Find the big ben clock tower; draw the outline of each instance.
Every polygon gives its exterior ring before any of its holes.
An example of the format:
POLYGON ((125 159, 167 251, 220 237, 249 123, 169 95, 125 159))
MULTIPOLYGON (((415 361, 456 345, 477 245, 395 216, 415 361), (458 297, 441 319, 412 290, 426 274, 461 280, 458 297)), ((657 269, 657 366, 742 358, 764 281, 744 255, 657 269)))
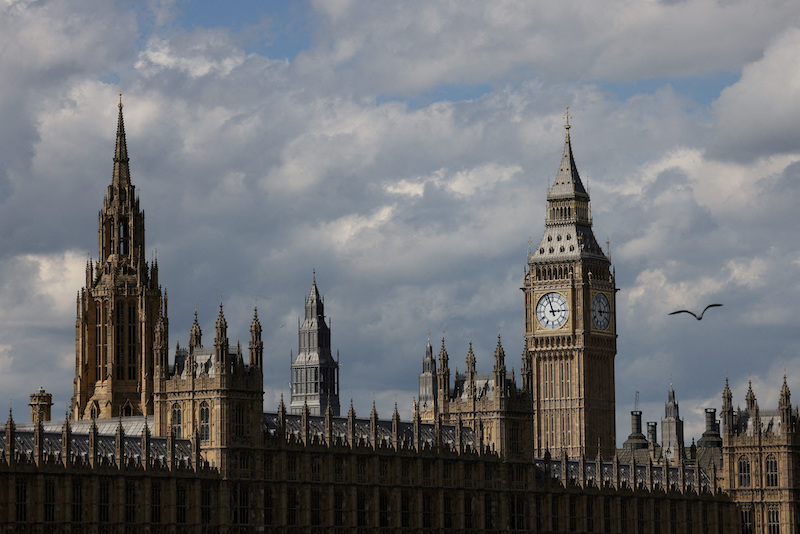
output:
POLYGON ((605 457, 613 456, 616 447, 614 365, 616 352, 615 285, 611 264, 593 235, 589 196, 580 179, 572 153, 567 116, 565 145, 557 177, 548 191, 545 232, 537 248, 530 251, 524 283, 526 348, 523 369, 525 387, 530 391, 533 405, 533 444, 535 456, 542 456, 547 451, 555 455, 565 451, 569 457, 595 457, 599 451, 605 457))

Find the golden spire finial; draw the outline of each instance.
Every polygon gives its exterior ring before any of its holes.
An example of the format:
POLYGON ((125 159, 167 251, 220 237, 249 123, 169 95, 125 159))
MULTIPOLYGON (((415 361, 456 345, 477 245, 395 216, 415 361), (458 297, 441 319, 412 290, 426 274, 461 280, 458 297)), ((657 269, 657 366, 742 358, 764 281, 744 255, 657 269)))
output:
POLYGON ((122 98, 122 94, 120 91, 119 96, 119 100, 120 98, 119 104, 118 106, 120 110, 123 108, 122 98))
POLYGON ((567 131, 568 130, 570 129, 569 119, 570 117, 569 111, 569 107, 567 104, 566 108, 566 112, 564 116, 566 121, 565 127, 567 131))

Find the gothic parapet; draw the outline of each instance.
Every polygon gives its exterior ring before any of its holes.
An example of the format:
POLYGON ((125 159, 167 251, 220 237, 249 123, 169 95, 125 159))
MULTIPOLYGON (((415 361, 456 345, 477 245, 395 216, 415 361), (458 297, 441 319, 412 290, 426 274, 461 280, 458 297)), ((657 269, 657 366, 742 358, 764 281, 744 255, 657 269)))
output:
POLYGON ((125 419, 86 421, 73 421, 69 423, 48 422, 20 425, 9 435, 6 429, 0 429, 3 434, 0 455, 0 471, 30 470, 36 468, 54 473, 74 468, 80 470, 98 469, 108 473, 115 471, 122 473, 154 469, 169 472, 205 473, 211 475, 219 472, 201 457, 192 440, 160 438, 150 436, 145 417, 131 417, 125 419), (169 452, 173 453, 171 462, 169 452))

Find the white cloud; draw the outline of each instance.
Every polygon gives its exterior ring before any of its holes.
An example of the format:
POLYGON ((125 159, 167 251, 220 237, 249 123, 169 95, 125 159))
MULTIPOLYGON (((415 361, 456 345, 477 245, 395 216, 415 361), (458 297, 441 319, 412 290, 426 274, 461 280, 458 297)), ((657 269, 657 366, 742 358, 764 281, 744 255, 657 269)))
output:
POLYGON ((712 146, 714 155, 735 160, 750 159, 777 154, 800 154, 800 137, 797 132, 796 125, 800 119, 800 111, 796 105, 800 90, 800 73, 796 70, 798 48, 800 44, 800 28, 792 27, 777 34, 775 40, 767 47, 762 58, 745 66, 740 80, 723 91, 713 107, 716 118, 712 146))
POLYGON ((792 127, 798 114, 793 57, 795 3, 619 2, 610 6, 566 2, 438 3, 317 2, 312 44, 291 63, 244 52, 227 28, 167 31, 186 5, 152 1, 144 16, 112 2, 90 2, 82 9, 57 1, 5 4, 0 31, 15 54, 0 56, 2 79, 19 80, 0 96, 0 199, 2 324, 0 331, 1 388, 23 401, 30 390, 43 384, 61 405, 71 393, 68 365, 74 346, 74 297, 83 283, 84 251, 96 246, 96 215, 110 179, 118 91, 122 91, 133 178, 147 214, 148 257, 158 248, 161 282, 169 290, 172 340, 186 339, 196 300, 203 328, 212 330, 221 292, 232 336, 246 335, 256 295, 267 348, 266 407, 273 410, 286 379, 289 351, 296 347, 296 323, 314 266, 333 322, 334 346, 342 349, 343 391, 354 390, 357 413, 369 414, 373 390, 381 417, 390 414, 396 394, 401 411, 408 408, 428 330, 444 330, 452 360, 462 362, 472 335, 481 368, 488 369, 500 324, 509 365, 519 367, 523 302, 519 290, 527 241, 542 234, 547 181, 556 171, 563 142, 564 105, 573 113, 572 141, 581 175, 591 188, 596 237, 611 236, 619 291, 618 409, 629 391, 642 390, 646 406, 661 406, 671 373, 686 415, 720 395, 726 367, 739 388, 757 353, 765 390, 773 386, 776 366, 787 366, 790 382, 798 376, 793 312, 797 298, 800 242, 791 224, 800 198, 798 152, 792 127), (710 110, 697 103, 674 76, 711 76, 721 70, 742 71, 742 79, 723 92, 710 110), (665 315, 677 307, 701 308, 712 298, 726 305, 700 322, 665 315), (631 85, 634 94, 623 99, 605 91, 605 82, 631 85), (636 83, 650 77, 669 78, 661 88, 636 91, 636 83), (137 26, 135 16, 156 18, 155 26, 137 26))
POLYGON ((209 75, 224 76, 243 63, 245 55, 240 51, 231 49, 227 36, 224 32, 218 30, 198 31, 188 35, 184 35, 168 40, 154 38, 150 39, 146 48, 139 55, 139 59, 135 66, 144 76, 154 76, 165 70, 176 70, 186 73, 193 78, 197 78, 209 75), (221 56, 217 53, 224 47, 226 54, 221 56))

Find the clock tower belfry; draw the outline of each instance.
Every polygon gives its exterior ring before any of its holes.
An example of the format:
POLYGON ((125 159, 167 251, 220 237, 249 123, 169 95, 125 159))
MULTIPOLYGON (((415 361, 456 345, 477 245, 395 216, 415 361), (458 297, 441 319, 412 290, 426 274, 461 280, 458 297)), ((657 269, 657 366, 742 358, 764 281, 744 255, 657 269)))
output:
POLYGON ((526 349, 523 358, 523 382, 530 391, 533 407, 533 454, 541 458, 548 449, 552 455, 564 451, 570 457, 612 456, 616 450, 614 364, 616 352, 615 283, 611 263, 593 235, 589 196, 580 179, 572 152, 567 118, 564 149, 557 177, 548 191, 545 232, 537 248, 529 252, 524 284, 526 349))

